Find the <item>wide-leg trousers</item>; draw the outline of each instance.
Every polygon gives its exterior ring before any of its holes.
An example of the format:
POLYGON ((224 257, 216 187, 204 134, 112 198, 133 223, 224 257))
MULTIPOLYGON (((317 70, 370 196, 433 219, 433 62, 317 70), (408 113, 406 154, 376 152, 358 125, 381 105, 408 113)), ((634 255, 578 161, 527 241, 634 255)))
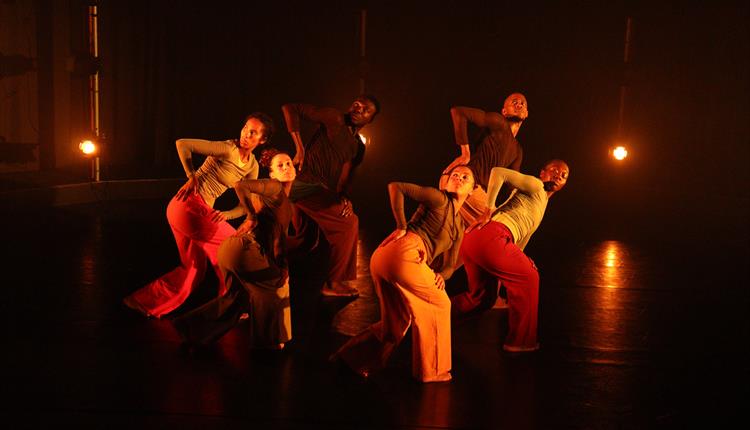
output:
POLYGON ((227 289, 227 293, 177 318, 172 322, 187 343, 205 345, 215 341, 235 326, 244 312, 249 314, 252 347, 270 347, 290 341, 292 333, 288 273, 274 264, 250 233, 239 237, 230 237, 223 242, 218 251, 218 263, 222 271, 227 289))
POLYGON ((168 205, 166 213, 169 224, 173 233, 181 261, 181 265, 131 294, 130 298, 135 300, 143 310, 153 317, 159 318, 180 306, 204 278, 208 260, 219 277, 220 294, 226 291, 221 273, 217 265, 217 254, 220 244, 236 231, 227 221, 215 222, 211 219, 215 211, 207 205, 199 194, 195 193, 188 196, 185 202, 173 197, 168 205))
POLYGON ((356 279, 357 245, 359 224, 358 216, 354 213, 344 217, 340 215, 344 207, 341 203, 338 195, 326 189, 321 189, 320 191, 295 201, 295 206, 315 222, 325 237, 329 245, 327 280, 332 281, 344 281, 356 279))
POLYGON ((505 225, 492 221, 480 229, 475 229, 464 235, 460 250, 468 280, 468 291, 451 297, 454 313, 465 313, 476 309, 489 308, 494 303, 498 279, 506 287, 508 296, 509 331, 504 345, 514 348, 535 348, 537 343, 538 298, 539 292, 539 274, 533 261, 523 253, 513 241, 512 234, 505 225))
POLYGON ((412 332, 412 373, 415 378, 424 382, 450 380, 451 360, 451 341, 450 300, 445 291, 437 288, 435 280, 437 274, 426 264, 426 255, 423 240, 417 235, 409 231, 404 237, 377 248, 371 257, 370 272, 380 304, 381 320, 374 324, 352 341, 349 348, 345 345, 338 355, 356 370, 366 372, 385 366, 389 356, 404 337, 411 326, 412 332))

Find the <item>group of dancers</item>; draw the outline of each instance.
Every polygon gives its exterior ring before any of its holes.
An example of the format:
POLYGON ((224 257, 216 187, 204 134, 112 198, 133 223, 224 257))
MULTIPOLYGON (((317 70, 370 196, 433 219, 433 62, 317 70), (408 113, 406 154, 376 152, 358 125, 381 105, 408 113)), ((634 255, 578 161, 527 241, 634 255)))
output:
MULTIPOLYGON (((203 279, 209 261, 219 277, 219 294, 214 299, 171 320, 187 345, 207 345, 217 340, 245 317, 249 318, 254 347, 281 349, 292 338, 289 290, 289 252, 305 244, 311 231, 322 233, 327 243, 326 280, 321 290, 322 295, 353 297, 359 293, 349 282, 356 279, 358 220, 348 195, 355 170, 364 158, 365 147, 359 135, 361 128, 372 122, 381 109, 378 100, 370 95, 359 95, 347 111, 298 103, 282 105, 286 125, 295 145, 294 157, 275 148, 263 148, 257 161, 252 151, 268 143, 275 130, 272 119, 264 113, 252 113, 246 120, 238 140, 214 141, 180 138, 176 143, 178 155, 188 179, 167 206, 167 217, 180 253, 181 265, 123 299, 125 305, 149 317, 159 318, 179 308, 203 279), (231 187, 237 192, 238 206, 225 212, 213 209, 214 201, 231 187), (318 125, 311 138, 304 142, 300 130, 303 120, 318 125), (200 169, 193 169, 192 154, 207 156, 200 169), (236 230, 227 220, 246 217, 236 230), (258 179, 261 166, 268 170, 268 178, 258 179)), ((387 184, 396 229, 372 253, 369 269, 380 306, 380 320, 346 342, 329 358, 341 361, 363 377, 386 367, 389 358, 411 327, 413 343, 412 376, 423 383, 451 380, 451 321, 454 317, 492 308, 499 296, 507 300, 509 328, 503 347, 506 351, 525 352, 537 350, 537 319, 539 276, 533 261, 522 252, 543 217, 549 197, 566 185, 570 169, 562 159, 546 162, 538 177, 519 173, 523 151, 515 136, 529 113, 525 96, 516 92, 505 99, 500 113, 465 107, 453 107, 450 111, 460 155, 443 170, 437 188, 401 182, 387 184), (467 290, 450 298, 445 290, 446 280, 463 264, 468 281, 467 290), (405 196, 420 204, 408 221, 404 210, 405 196), (477 142, 469 144, 468 123, 483 130, 477 142)))

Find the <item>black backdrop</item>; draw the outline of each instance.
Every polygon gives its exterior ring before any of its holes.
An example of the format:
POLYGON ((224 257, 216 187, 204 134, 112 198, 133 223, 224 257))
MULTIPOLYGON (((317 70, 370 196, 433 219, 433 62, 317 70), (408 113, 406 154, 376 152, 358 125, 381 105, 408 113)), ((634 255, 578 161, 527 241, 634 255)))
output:
POLYGON ((636 2, 611 2, 604 6, 532 6, 509 2, 450 2, 440 6, 423 2, 405 6, 395 2, 328 2, 324 6, 298 2, 188 5, 175 1, 100 2, 103 128, 111 141, 111 163, 119 172, 147 168, 155 175, 181 175, 173 143, 177 137, 227 138, 236 136, 246 113, 260 109, 272 115, 280 129, 274 144, 291 148, 279 106, 292 100, 346 108, 359 90, 359 9, 367 8, 366 90, 379 97, 384 111, 365 132, 373 139, 355 186, 359 206, 378 216, 388 216, 384 183, 395 179, 430 184, 459 150, 453 145, 449 108, 456 104, 496 110, 510 91, 527 93, 531 114, 518 136, 526 152, 522 171, 535 174, 544 160, 555 157, 569 160, 572 171, 569 187, 555 199, 567 231, 588 220, 615 217, 615 226, 634 222, 640 227, 684 217, 727 217, 746 241, 747 229, 741 219, 748 215, 747 168, 750 142, 748 8, 738 2, 715 2, 705 6, 640 5, 636 2), (629 83, 624 126, 632 156, 625 164, 614 164, 606 155, 616 136, 619 90, 624 75, 629 83), (633 18, 630 68, 624 71, 622 60, 626 16, 633 18))

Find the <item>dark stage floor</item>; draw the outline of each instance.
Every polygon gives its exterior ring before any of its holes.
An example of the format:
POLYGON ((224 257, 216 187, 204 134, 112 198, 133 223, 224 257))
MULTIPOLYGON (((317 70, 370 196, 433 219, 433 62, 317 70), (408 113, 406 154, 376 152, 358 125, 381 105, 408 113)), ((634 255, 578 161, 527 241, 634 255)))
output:
MULTIPOLYGON (((187 355, 168 319, 148 320, 121 305, 122 297, 176 265, 179 259, 164 215, 166 200, 156 199, 89 204, 27 211, 8 209, 3 212, 2 410, 7 428, 42 428, 71 423, 82 428, 251 428, 255 429, 364 428, 392 429, 667 428, 725 428, 733 418, 748 421, 740 412, 748 396, 748 269, 747 236, 733 237, 723 232, 676 231, 671 235, 616 238, 598 234, 582 222, 577 231, 562 231, 543 224, 527 250, 541 270, 540 325, 541 351, 527 355, 511 355, 500 350, 507 327, 507 311, 496 309, 453 325, 453 382, 423 385, 410 380, 410 342, 399 347, 388 370, 364 382, 326 359, 348 337, 377 319, 377 303, 367 277, 367 257, 391 224, 362 217, 359 300, 320 298, 318 281, 298 267, 292 281, 293 339, 283 353, 248 350, 246 324, 234 329, 212 349, 187 355)), ((215 278, 207 278, 206 286, 174 314, 180 314, 214 293, 215 278)), ((462 287, 464 273, 460 271, 448 285, 452 292, 462 287)), ((313 269, 320 261, 313 255, 307 261, 313 269)))

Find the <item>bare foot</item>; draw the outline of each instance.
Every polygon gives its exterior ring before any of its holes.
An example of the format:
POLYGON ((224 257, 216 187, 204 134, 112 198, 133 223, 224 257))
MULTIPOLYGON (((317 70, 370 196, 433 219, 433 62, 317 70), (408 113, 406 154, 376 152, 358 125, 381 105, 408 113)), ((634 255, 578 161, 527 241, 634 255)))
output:
POLYGON ((324 296, 333 297, 354 297, 360 295, 357 289, 351 286, 346 283, 339 281, 330 281, 325 284, 321 290, 321 294, 324 296))

